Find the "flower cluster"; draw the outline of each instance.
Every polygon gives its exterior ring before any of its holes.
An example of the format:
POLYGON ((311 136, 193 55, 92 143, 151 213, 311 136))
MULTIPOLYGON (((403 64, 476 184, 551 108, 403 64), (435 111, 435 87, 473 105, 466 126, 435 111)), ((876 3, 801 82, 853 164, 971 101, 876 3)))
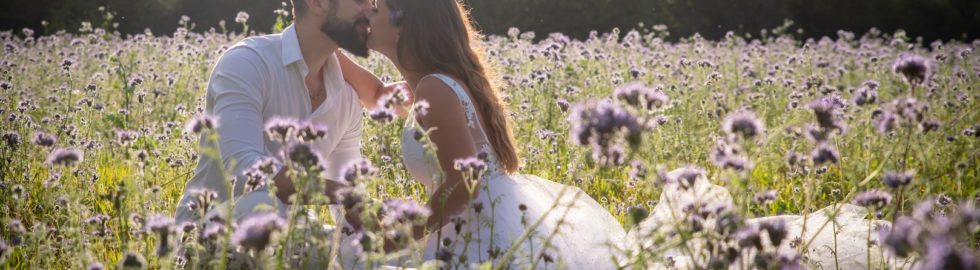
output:
POLYGON ((623 139, 631 146, 636 146, 640 143, 642 130, 640 120, 629 111, 607 100, 577 104, 569 117, 572 124, 571 131, 571 137, 574 143, 581 145, 591 145, 593 152, 593 158, 603 164, 622 164, 624 156, 622 148, 618 147, 623 139))

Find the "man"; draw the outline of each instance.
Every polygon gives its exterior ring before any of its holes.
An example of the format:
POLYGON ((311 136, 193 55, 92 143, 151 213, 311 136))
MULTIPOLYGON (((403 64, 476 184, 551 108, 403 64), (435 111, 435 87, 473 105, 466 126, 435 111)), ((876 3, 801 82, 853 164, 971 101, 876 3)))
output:
MULTIPOLYGON (((216 119, 217 146, 203 136, 200 141, 200 160, 194 176, 187 184, 176 213, 177 222, 198 221, 208 200, 220 205, 204 215, 224 215, 230 198, 234 200, 233 221, 261 209, 264 204, 285 216, 288 202, 295 189, 279 156, 285 146, 269 137, 264 130, 266 122, 274 118, 296 119, 326 126, 326 136, 312 144, 312 149, 322 157, 327 179, 340 179, 340 171, 347 163, 360 159, 362 104, 371 105, 381 95, 395 87, 386 87, 372 74, 352 62, 336 49, 340 46, 352 54, 367 57, 366 39, 368 31, 367 14, 373 11, 372 0, 293 0, 295 23, 280 34, 252 37, 239 42, 222 55, 212 71, 206 94, 206 112, 216 119), (228 178, 245 179, 244 172, 256 163, 270 158, 278 160, 267 184, 276 186, 274 195, 267 186, 246 194, 242 181, 235 185, 232 194, 228 194, 228 178), (208 149, 219 150, 220 161, 206 155, 208 149)), ((338 186, 327 181, 326 193, 331 195, 338 186)))

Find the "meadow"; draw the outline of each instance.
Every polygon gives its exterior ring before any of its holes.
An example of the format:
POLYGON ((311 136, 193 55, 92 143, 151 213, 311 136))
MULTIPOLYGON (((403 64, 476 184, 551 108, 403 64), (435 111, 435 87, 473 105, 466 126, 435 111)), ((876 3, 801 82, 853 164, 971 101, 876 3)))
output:
MULTIPOLYGON (((975 259, 980 242, 977 231, 980 180, 980 41, 924 42, 904 35, 873 30, 860 36, 842 30, 836 37, 803 40, 781 27, 760 35, 732 34, 719 41, 692 36, 672 40, 666 27, 658 26, 643 30, 596 33, 586 40, 572 40, 558 33, 542 37, 515 29, 507 36, 484 36, 484 50, 509 108, 523 162, 521 172, 580 187, 629 227, 639 222, 660 198, 666 171, 687 166, 700 167, 713 183, 726 187, 736 200, 731 211, 745 217, 808 213, 835 203, 859 203, 872 209, 871 217, 896 221, 927 205, 938 216, 963 222, 964 232, 941 226, 927 229, 924 221, 913 222, 929 233, 907 242, 905 256, 928 262, 927 237, 950 237, 951 258, 975 259), (605 120, 606 109, 624 117, 605 120)), ((173 212, 200 154, 197 131, 210 69, 228 47, 249 35, 220 30, 194 31, 188 18, 175 33, 149 33, 124 36, 113 32, 111 22, 83 27, 79 32, 36 35, 29 29, 2 32, 0 59, 0 132, 4 133, 0 155, 0 269, 61 269, 220 267, 237 260, 267 266, 289 267, 290 239, 332 239, 316 233, 290 238, 292 225, 280 229, 269 257, 260 251, 231 256, 246 245, 229 245, 234 232, 213 224, 172 224, 173 212), (198 256, 177 255, 173 247, 182 242, 202 242, 209 231, 217 242, 188 248, 198 256)), ((362 183, 369 198, 425 201, 423 186, 413 181, 401 162, 398 144, 403 119, 376 121, 365 111, 364 157, 378 170, 362 183)), ((378 54, 357 60, 388 83, 401 80, 396 69, 378 54)), ((711 265, 706 254, 703 269, 711 265)))

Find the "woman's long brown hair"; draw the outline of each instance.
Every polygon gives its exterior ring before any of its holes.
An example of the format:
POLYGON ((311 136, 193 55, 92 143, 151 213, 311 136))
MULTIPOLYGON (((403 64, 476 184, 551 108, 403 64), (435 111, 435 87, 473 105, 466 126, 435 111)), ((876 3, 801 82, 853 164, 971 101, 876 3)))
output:
POLYGON ((509 174, 518 170, 519 160, 514 143, 513 134, 508 122, 506 107, 499 97, 491 78, 492 72, 485 67, 482 53, 472 47, 478 33, 474 30, 467 10, 456 0, 412 0, 408 1, 386 0, 392 11, 399 10, 403 12, 397 22, 402 28, 397 46, 397 55, 404 69, 424 74, 436 72, 446 73, 462 80, 470 91, 474 104, 479 112, 488 137, 503 170, 509 174))

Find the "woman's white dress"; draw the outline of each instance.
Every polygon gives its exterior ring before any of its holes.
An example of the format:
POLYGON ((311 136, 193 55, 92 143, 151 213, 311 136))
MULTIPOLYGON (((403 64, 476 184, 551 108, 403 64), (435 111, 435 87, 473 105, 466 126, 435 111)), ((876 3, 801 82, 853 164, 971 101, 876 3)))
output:
MULTIPOLYGON (((468 130, 479 150, 489 155, 488 169, 480 183, 480 192, 472 203, 483 205, 482 210, 478 213, 472 208, 459 216, 463 222, 458 232, 454 223, 446 224, 439 234, 433 233, 427 241, 424 260, 437 259, 441 246, 451 253, 453 264, 459 264, 461 257, 464 265, 489 261, 495 264, 508 264, 514 268, 524 268, 534 266, 539 268, 610 269, 615 265, 615 249, 626 234, 622 227, 607 209, 576 187, 564 185, 532 175, 518 174, 507 174, 501 171, 496 158, 479 121, 475 108, 467 93, 456 80, 441 74, 432 74, 455 92, 466 111, 468 130), (514 244, 528 229, 536 224, 531 235, 526 241, 514 244), (518 246, 508 260, 502 261, 504 255, 514 245, 518 246)), ((416 140, 414 134, 420 127, 410 120, 402 134, 402 151, 405 164, 412 176, 423 184, 430 195, 437 187, 434 176, 440 173, 436 157, 426 151, 422 143, 416 140)))

